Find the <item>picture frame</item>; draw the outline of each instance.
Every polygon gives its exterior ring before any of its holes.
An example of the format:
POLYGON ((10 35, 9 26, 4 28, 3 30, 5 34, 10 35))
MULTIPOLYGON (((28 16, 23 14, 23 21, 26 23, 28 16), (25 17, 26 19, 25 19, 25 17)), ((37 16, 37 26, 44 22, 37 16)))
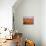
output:
POLYGON ((24 16, 23 19, 23 24, 26 25, 30 25, 34 24, 34 16, 24 16))

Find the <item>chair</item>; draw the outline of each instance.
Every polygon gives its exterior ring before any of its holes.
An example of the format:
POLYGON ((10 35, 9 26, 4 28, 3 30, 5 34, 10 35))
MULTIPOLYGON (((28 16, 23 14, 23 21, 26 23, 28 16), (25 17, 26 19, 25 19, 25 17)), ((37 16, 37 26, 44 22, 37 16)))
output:
POLYGON ((22 46, 22 33, 15 33, 15 37, 16 41, 15 39, 16 42, 16 46, 22 46))
POLYGON ((25 46, 35 46, 35 43, 31 40, 26 40, 25 42, 25 46))

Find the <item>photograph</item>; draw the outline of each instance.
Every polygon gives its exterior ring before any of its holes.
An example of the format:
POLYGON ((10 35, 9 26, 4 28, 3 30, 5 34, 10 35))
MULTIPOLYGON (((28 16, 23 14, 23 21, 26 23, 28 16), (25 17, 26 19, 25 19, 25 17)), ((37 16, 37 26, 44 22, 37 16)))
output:
POLYGON ((31 25, 34 24, 34 16, 26 16, 24 17, 23 18, 23 24, 27 25, 31 25))

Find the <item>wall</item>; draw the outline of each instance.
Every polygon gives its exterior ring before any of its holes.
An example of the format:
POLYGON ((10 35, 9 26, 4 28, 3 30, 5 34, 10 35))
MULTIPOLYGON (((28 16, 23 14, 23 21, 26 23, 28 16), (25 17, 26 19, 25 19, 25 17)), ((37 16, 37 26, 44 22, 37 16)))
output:
POLYGON ((42 46, 46 46, 46 0, 42 0, 41 3, 41 37, 42 39, 41 38, 42 42, 42 46))
POLYGON ((17 1, 15 0, 0 0, 0 27, 6 27, 10 29, 12 29, 12 8, 13 4, 17 1))
MULTIPOLYGON (((16 3, 17 5, 18 6, 14 5, 13 8, 14 20, 15 20, 14 25, 15 23, 15 30, 18 30, 18 32, 22 32, 23 33, 23 37, 29 39, 34 40, 36 44, 36 46, 41 46, 41 33, 40 35, 41 31, 41 0, 23 0, 20 4, 19 2, 19 6, 18 3, 16 3), (34 16, 34 24, 32 25, 23 25, 23 16, 34 16)), ((20 1, 21 1, 22 0, 20 0, 20 1)))

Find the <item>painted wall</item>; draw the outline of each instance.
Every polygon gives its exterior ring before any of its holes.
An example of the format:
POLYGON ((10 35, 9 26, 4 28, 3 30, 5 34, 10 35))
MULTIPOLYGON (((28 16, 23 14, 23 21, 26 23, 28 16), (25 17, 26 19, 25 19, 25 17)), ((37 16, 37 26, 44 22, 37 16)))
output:
POLYGON ((41 38, 42 42, 42 46, 46 46, 46 0, 42 0, 41 3, 41 37, 42 39, 41 38))
MULTIPOLYGON (((41 0, 24 0, 21 3, 19 3, 19 6, 17 2, 16 5, 13 6, 13 14, 14 14, 14 20, 16 21, 14 23, 15 24, 15 30, 18 30, 18 32, 22 32, 23 33, 23 36, 24 38, 31 39, 31 40, 34 40, 36 44, 36 46, 41 46, 41 34, 40 33, 41 33, 41 0), (23 18, 24 16, 34 16, 34 24, 33 25, 23 25, 23 18), (17 6, 16 5, 17 5, 17 6)), ((21 0, 20 0, 21 1, 21 0)))
POLYGON ((12 7, 16 1, 17 0, 0 0, 0 27, 8 27, 6 28, 12 29, 12 7))

